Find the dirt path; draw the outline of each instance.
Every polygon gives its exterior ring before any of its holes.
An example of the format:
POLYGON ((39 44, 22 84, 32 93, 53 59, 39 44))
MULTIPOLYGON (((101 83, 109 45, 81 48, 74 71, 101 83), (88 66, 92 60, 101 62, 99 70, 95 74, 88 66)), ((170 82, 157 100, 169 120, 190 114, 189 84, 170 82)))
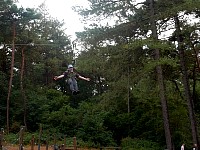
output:
MULTIPOLYGON (((5 147, 5 150, 19 150, 19 147, 17 146, 6 146, 2 149, 4 150, 5 147)), ((24 150, 31 150, 31 147, 30 146, 26 146, 25 145, 24 150)), ((45 146, 41 146, 40 149, 41 150, 46 150, 46 147, 45 146)), ((34 150, 38 150, 38 146, 37 148, 35 145, 34 150)), ((53 150, 53 148, 51 147, 49 147, 48 150, 53 150)))
MULTIPOLYGON (((2 149, 5 150, 19 150, 19 147, 17 146, 6 146, 2 149)), ((81 148, 77 148, 77 150, 98 150, 96 149, 89 149, 81 148)), ((25 145, 24 150, 31 150, 31 146, 26 146, 25 145)), ((46 146, 40 146, 40 150, 46 150, 46 146)), ((49 145, 48 150, 54 150, 52 146, 50 146, 49 145)), ((38 146, 34 146, 34 150, 38 150, 38 146)), ((66 150, 73 150, 73 148, 66 148, 66 150)))

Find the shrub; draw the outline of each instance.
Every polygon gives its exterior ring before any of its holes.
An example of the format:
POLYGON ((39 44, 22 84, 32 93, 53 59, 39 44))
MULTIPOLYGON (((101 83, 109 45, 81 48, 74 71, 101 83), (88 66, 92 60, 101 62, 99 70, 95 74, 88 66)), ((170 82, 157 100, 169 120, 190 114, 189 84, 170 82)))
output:
POLYGON ((128 138, 122 139, 122 140, 121 144, 122 150, 159 150, 162 148, 159 146, 160 145, 156 143, 151 141, 139 139, 133 139, 129 137, 128 138))

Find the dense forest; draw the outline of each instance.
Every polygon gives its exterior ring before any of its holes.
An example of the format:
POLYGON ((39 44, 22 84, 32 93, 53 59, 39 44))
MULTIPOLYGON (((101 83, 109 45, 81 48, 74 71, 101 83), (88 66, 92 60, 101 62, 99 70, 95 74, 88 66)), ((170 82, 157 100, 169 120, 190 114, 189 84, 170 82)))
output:
POLYGON ((131 0, 88 0, 90 5, 86 8, 76 6, 72 9, 82 16, 82 21, 90 24, 84 31, 76 33, 77 41, 72 41, 65 31, 63 22, 51 17, 46 8, 45 4, 41 4, 37 9, 18 7, 13 0, 0 0, 0 127, 4 129, 6 135, 18 133, 21 126, 25 127, 27 133, 37 133, 42 125, 44 135, 48 133, 64 135, 68 137, 76 136, 79 141, 89 147, 110 146, 120 146, 125 149, 144 150, 179 149, 183 142, 187 149, 192 149, 193 144, 199 145, 200 97, 200 23, 200 0, 146 0, 142 2, 131 0), (62 74, 67 68, 68 64, 73 64, 78 72, 84 76, 90 77, 90 82, 78 80, 78 85, 81 93, 77 95, 72 95, 64 79, 53 80, 54 76, 62 74))

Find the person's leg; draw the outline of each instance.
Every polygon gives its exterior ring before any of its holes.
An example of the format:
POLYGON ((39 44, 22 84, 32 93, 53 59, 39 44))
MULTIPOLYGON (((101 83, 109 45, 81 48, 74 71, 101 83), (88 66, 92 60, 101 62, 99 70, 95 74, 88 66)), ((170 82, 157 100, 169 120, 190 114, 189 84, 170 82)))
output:
POLYGON ((72 80, 74 89, 75 91, 79 91, 78 88, 77 82, 76 79, 73 78, 72 80))
POLYGON ((70 89, 72 92, 75 91, 74 84, 73 85, 73 81, 70 77, 67 82, 68 82, 70 89))

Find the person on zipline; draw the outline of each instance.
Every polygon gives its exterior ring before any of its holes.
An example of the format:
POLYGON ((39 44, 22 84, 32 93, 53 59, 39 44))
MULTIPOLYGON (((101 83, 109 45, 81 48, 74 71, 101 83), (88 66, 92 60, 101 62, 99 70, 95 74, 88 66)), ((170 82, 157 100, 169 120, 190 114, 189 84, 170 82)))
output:
POLYGON ((68 79, 66 80, 69 85, 70 89, 71 90, 73 95, 79 94, 81 92, 78 90, 78 86, 77 83, 76 78, 79 78, 83 80, 90 81, 90 78, 86 78, 77 73, 74 68, 73 65, 69 64, 71 65, 68 65, 68 67, 67 71, 65 71, 62 75, 56 76, 55 75, 54 80, 56 80, 64 77, 68 79))

